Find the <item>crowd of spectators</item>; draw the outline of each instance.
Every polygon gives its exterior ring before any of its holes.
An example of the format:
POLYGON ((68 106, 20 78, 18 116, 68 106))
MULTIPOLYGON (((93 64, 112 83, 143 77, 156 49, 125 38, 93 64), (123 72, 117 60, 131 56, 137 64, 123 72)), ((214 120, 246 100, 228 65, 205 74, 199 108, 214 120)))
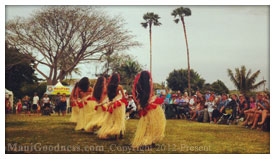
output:
POLYGON ((214 92, 207 91, 204 95, 198 91, 192 96, 188 96, 188 93, 186 92, 182 95, 179 91, 173 94, 169 90, 165 95, 163 92, 159 95, 164 99, 164 110, 168 112, 166 112, 167 118, 185 119, 193 121, 206 122, 213 124, 238 124, 241 120, 243 126, 251 127, 253 129, 257 128, 258 125, 261 129, 262 126, 270 115, 270 95, 263 93, 258 93, 254 96, 246 96, 242 94, 238 95, 234 94, 229 95, 227 94, 223 94, 219 95, 214 92), (171 115, 169 116, 169 111, 171 115))
MULTIPOLYGON (((161 92, 160 97, 164 99, 163 109, 165 110, 166 118, 186 119, 188 120, 202 122, 208 122, 212 124, 238 124, 240 120, 243 126, 250 127, 254 130, 258 125, 261 129, 265 122, 270 116, 270 97, 268 94, 258 93, 254 96, 248 96, 232 94, 231 95, 225 94, 220 95, 213 92, 208 91, 203 95, 198 91, 190 97, 186 91, 182 95, 180 91, 173 93, 166 90, 165 93, 161 92)), ((17 114, 22 113, 31 115, 31 113, 36 114, 49 115, 52 113, 62 114, 64 116, 71 109, 67 108, 67 99, 65 94, 60 95, 59 92, 56 96, 52 96, 52 100, 46 93, 40 100, 36 92, 32 99, 27 96, 18 100, 17 104, 15 104, 13 110, 15 110, 17 114)), ((137 107, 131 95, 126 94, 129 103, 127 107, 126 114, 126 119, 134 118, 138 118, 138 112, 137 107)))
POLYGON ((60 93, 56 93, 58 94, 54 96, 51 96, 51 98, 46 94, 43 95, 42 99, 40 99, 36 92, 34 95, 32 98, 28 96, 23 97, 22 99, 18 99, 16 104, 8 111, 5 112, 8 113, 24 114, 29 115, 34 114, 41 115, 39 114, 46 115, 50 115, 53 113, 57 113, 59 116, 61 112, 64 117, 65 115, 67 110, 68 111, 71 109, 67 109, 67 99, 68 99, 65 94, 60 95, 60 93))

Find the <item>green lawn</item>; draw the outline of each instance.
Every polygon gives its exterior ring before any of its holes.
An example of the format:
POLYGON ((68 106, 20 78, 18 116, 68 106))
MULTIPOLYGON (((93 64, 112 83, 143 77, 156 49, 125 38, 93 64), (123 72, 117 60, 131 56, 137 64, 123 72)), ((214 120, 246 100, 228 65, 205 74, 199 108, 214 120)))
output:
POLYGON ((202 153, 270 153, 270 133, 257 130, 251 130, 240 126, 232 125, 218 125, 194 122, 183 120, 167 120, 166 135, 163 141, 157 144, 155 148, 141 149, 131 149, 129 145, 135 132, 138 120, 128 120, 126 133, 123 139, 118 141, 114 140, 99 140, 96 135, 83 132, 78 132, 74 131, 75 124, 69 122, 69 114, 65 117, 59 117, 55 115, 49 117, 46 116, 6 115, 6 134, 5 138, 6 142, 6 153, 195 153, 193 154, 202 153))

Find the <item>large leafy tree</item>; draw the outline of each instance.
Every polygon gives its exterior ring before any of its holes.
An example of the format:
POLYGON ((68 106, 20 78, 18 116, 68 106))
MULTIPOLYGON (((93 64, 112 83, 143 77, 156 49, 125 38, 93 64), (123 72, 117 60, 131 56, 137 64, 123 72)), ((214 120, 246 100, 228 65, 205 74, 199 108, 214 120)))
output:
POLYGON ((241 66, 241 68, 235 68, 235 75, 231 69, 227 69, 228 75, 230 79, 233 83, 236 88, 242 93, 244 94, 248 94, 251 91, 256 89, 262 85, 266 82, 266 80, 262 80, 257 83, 256 84, 256 80, 260 73, 260 70, 255 71, 257 72, 252 73, 251 69, 248 70, 248 73, 245 66, 241 66))
POLYGON ((155 26, 159 26, 162 24, 159 21, 160 18, 159 15, 152 12, 147 12, 147 13, 143 15, 143 20, 144 18, 145 22, 142 22, 141 25, 145 28, 147 28, 149 25, 149 31, 150 47, 150 71, 152 75, 152 28, 153 24, 155 26))
POLYGON ((186 46, 187 50, 187 54, 188 68, 188 89, 190 95, 191 92, 191 86, 190 79, 191 81, 190 77, 191 79, 190 70, 190 65, 189 54, 189 50, 187 36, 185 24, 184 17, 189 16, 191 16, 191 10, 189 8, 179 7, 172 11, 171 15, 174 16, 175 20, 174 19, 175 23, 179 23, 177 22, 181 21, 183 26, 185 38, 186 46))
POLYGON ((46 91, 47 87, 47 82, 39 82, 41 83, 36 83, 32 84, 26 83, 22 84, 22 86, 20 88, 20 96, 16 96, 20 98, 25 96, 27 95, 31 97, 33 97, 34 93, 36 92, 39 97, 42 97, 46 91))
POLYGON ((211 88, 210 91, 212 91, 218 94, 226 93, 227 95, 229 92, 229 90, 226 86, 221 80, 218 80, 216 81, 211 84, 211 88))
POLYGON ((16 97, 22 97, 24 92, 21 91, 21 89, 24 85, 28 84, 33 85, 37 83, 39 79, 38 79, 34 73, 34 69, 32 67, 32 61, 27 58, 22 54, 15 48, 9 47, 5 44, 5 88, 12 90, 16 97))
POLYGON ((16 19, 8 21, 6 24, 6 38, 9 45, 15 47, 29 59, 34 62, 34 69, 46 79, 48 84, 56 84, 58 80, 62 81, 67 76, 76 68, 78 64, 99 60, 107 54, 110 47, 116 52, 122 51, 139 44, 133 40, 133 37, 128 30, 124 29, 123 18, 107 16, 104 12, 92 7, 76 6, 53 6, 43 8, 34 12, 30 18, 24 18, 20 17, 16 19))
MULTIPOLYGON (((175 70, 170 73, 167 79, 167 83, 169 88, 170 88, 174 91, 180 90, 182 93, 187 90, 188 90, 188 70, 186 69, 182 69, 178 70, 175 70)), ((191 88, 193 91, 193 92, 199 89, 202 89, 204 85, 205 80, 202 78, 201 78, 199 74, 192 69, 190 71, 191 84, 191 88)), ((189 95, 191 95, 190 93, 189 95)))
POLYGON ((227 95, 229 92, 229 90, 226 86, 221 80, 218 80, 214 82, 208 86, 205 84, 205 89, 203 90, 208 91, 212 91, 218 94, 226 93, 227 95))

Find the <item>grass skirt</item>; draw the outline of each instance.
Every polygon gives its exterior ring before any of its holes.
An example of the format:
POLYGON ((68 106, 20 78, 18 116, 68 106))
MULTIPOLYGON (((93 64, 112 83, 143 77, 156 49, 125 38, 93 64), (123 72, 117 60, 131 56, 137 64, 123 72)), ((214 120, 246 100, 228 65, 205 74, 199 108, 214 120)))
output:
POLYGON ((79 107, 77 106, 73 106, 72 109, 71 117, 70 118, 70 122, 77 123, 79 112, 79 107))
MULTIPOLYGON (((101 123, 102 125, 98 132, 97 133, 99 138, 104 139, 108 138, 108 136, 114 135, 118 135, 122 134, 122 136, 125 132, 125 121, 126 123, 125 117, 126 107, 124 103, 122 102, 120 102, 121 104, 122 105, 115 108, 113 108, 113 112, 111 113, 107 112, 107 113, 104 118, 102 123, 101 123)), ((119 95, 112 101, 117 101, 121 99, 121 96, 119 95)))
POLYGON ((165 130, 166 123, 166 119, 164 113, 164 112, 161 107, 161 105, 158 105, 156 109, 153 109, 149 111, 148 112, 146 115, 141 117, 138 123, 138 124, 134 139, 133 138, 132 146, 133 148, 137 148, 141 146, 147 146, 157 142, 163 139, 165 130))
POLYGON ((86 120, 86 116, 85 118, 86 112, 84 111, 87 111, 87 108, 84 107, 87 107, 87 103, 86 101, 87 97, 83 97, 85 98, 81 99, 81 101, 83 105, 83 107, 81 108, 79 108, 79 113, 76 127, 75 128, 76 131, 81 130, 85 128, 86 120))
MULTIPOLYGON (((87 132, 91 132, 95 129, 93 128, 97 128, 101 127, 102 124, 105 118, 105 115, 109 113, 106 111, 107 107, 107 106, 108 105, 104 104, 104 109, 105 107, 104 111, 102 106, 98 106, 98 105, 102 104, 95 101, 89 103, 88 103, 89 104, 87 105, 92 104, 94 105, 92 106, 94 110, 90 119, 87 123, 85 127, 85 131, 87 132), (95 107, 97 107, 97 110, 95 110, 95 107)), ((107 102, 108 100, 108 98, 106 98, 101 102, 103 103, 107 102)))
POLYGON ((97 102, 93 100, 88 100, 86 105, 83 107, 84 115, 84 129, 88 123, 93 119, 95 112, 96 114, 95 108, 94 110, 96 103, 97 105, 97 102))
POLYGON ((83 129, 85 127, 84 123, 85 119, 84 114, 84 109, 83 108, 79 108, 79 112, 77 124, 75 128, 76 131, 83 129))

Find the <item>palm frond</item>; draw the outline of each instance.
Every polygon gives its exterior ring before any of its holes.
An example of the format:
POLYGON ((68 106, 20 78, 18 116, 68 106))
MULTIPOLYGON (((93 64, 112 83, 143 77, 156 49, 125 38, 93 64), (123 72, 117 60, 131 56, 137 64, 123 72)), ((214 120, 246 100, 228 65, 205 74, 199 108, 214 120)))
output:
POLYGON ((259 76, 260 72, 260 70, 257 71, 251 75, 248 79, 248 82, 247 82, 252 88, 253 84, 254 83, 256 82, 256 78, 259 76))
POLYGON ((143 18, 146 22, 141 23, 141 24, 144 28, 148 28, 147 27, 150 23, 150 27, 152 23, 154 25, 156 26, 160 26, 161 24, 159 21, 160 18, 159 15, 152 12, 147 12, 147 13, 143 15, 143 18))
POLYGON ((253 90, 256 89, 262 85, 267 81, 265 80, 263 80, 259 82, 251 87, 249 88, 253 90))
MULTIPOLYGON (((182 18, 185 16, 191 16, 191 10, 188 8, 180 7, 175 9, 174 9, 171 14, 175 19, 178 15, 181 19, 182 18)), ((179 22, 179 19, 176 19, 174 20, 176 24, 177 23, 179 22)))
POLYGON ((240 71, 240 75, 241 79, 239 80, 241 80, 242 88, 245 90, 247 90, 247 85, 248 87, 246 80, 247 82, 246 77, 246 67, 244 66, 242 66, 240 71))
POLYGON ((231 69, 226 70, 228 71, 228 75, 230 79, 233 83, 238 90, 239 88, 239 84, 237 80, 236 80, 234 75, 231 69))
POLYGON ((143 19, 145 20, 150 19, 150 15, 147 11, 147 13, 143 15, 143 19))
POLYGON ((148 26, 148 23, 141 23, 141 25, 145 28, 149 27, 148 26))
POLYGON ((233 70, 228 69, 228 74, 230 78, 230 79, 238 89, 240 91, 243 93, 247 93, 251 91, 252 90, 256 89, 260 86, 265 83, 265 80, 263 80, 255 84, 256 80, 260 73, 260 70, 257 71, 251 75, 251 71, 249 68, 249 70, 246 74, 246 70, 247 70, 245 66, 241 66, 241 68, 235 68, 235 76, 232 71, 233 70))
POLYGON ((243 85, 242 84, 242 79, 241 74, 239 68, 235 68, 235 78, 238 82, 238 86, 239 88, 237 89, 241 89, 243 85))
POLYGON ((249 69, 248 73, 246 75, 246 79, 248 79, 251 73, 251 69, 249 69))
POLYGON ((183 10, 184 16, 191 16, 191 10, 188 8, 184 8, 183 10))
POLYGON ((171 14, 172 16, 176 17, 177 15, 177 14, 176 10, 173 10, 171 14))
POLYGON ((157 21, 159 19, 160 19, 159 15, 158 14, 154 14, 153 17, 153 19, 157 21))
POLYGON ((156 26, 160 26, 162 24, 160 22, 156 21, 155 21, 152 23, 156 26))
POLYGON ((179 22, 179 19, 175 19, 174 22, 177 23, 179 22))

